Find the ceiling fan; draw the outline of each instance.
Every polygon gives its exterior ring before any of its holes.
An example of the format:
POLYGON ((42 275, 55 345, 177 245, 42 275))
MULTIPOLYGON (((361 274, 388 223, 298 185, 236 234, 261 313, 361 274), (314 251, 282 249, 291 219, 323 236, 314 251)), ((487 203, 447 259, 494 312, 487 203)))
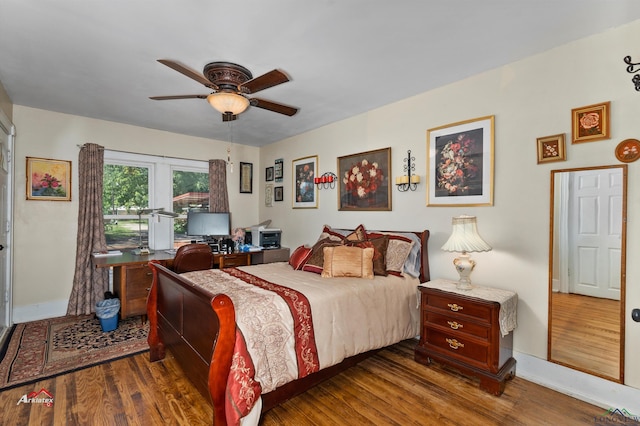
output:
POLYGON ((196 98, 201 99, 207 99, 211 106, 221 113, 223 122, 236 120, 238 115, 246 110, 249 106, 253 106, 289 116, 292 116, 298 112, 297 108, 259 98, 251 98, 246 96, 289 81, 288 75, 279 70, 275 69, 255 78, 248 69, 240 65, 228 62, 211 62, 205 66, 202 74, 192 70, 174 61, 164 59, 160 59, 159 62, 202 84, 213 91, 209 94, 191 95, 159 96, 149 97, 153 100, 167 100, 196 98))

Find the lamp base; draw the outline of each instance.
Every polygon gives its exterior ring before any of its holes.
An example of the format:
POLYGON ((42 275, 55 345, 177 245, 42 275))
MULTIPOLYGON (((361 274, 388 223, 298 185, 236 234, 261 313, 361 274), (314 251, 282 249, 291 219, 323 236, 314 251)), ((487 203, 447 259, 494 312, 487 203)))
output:
POLYGON ((457 289, 462 290, 471 290, 473 287, 471 283, 470 276, 476 264, 465 251, 458 258, 454 259, 453 263, 455 266, 460 278, 456 286, 457 289))

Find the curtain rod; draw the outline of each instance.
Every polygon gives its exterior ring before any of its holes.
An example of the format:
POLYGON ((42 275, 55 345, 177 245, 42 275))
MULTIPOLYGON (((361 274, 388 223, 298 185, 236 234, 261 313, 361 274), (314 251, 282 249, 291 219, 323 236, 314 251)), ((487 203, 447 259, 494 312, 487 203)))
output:
MULTIPOLYGON (((98 148, 101 150, 106 150, 114 152, 129 154, 140 155, 149 155, 157 157, 166 158, 171 158, 183 160, 196 161, 210 161, 208 160, 203 160, 192 158, 178 157, 159 155, 153 154, 149 154, 137 152, 119 150, 111 149, 103 147, 98 148)), ((83 145, 77 144, 77 147, 80 148, 84 147, 87 144, 83 145)))

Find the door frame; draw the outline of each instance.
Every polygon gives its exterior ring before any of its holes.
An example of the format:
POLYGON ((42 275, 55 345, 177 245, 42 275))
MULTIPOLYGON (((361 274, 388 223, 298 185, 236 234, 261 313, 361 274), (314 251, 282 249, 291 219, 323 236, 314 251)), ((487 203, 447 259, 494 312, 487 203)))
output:
MULTIPOLYGON (((6 158, 8 166, 7 180, 6 207, 5 215, 6 219, 6 224, 0 224, 0 226, 6 226, 7 234, 7 238, 5 250, 5 265, 2 265, 7 286, 6 303, 6 318, 0 319, 0 326, 5 325, 10 329, 13 324, 13 306, 12 302, 13 298, 12 292, 13 288, 13 224, 14 202, 14 189, 15 163, 14 159, 15 127, 7 115, 0 109, 0 131, 7 135, 7 151, 6 158)), ((6 296, 0 295, 0 299, 6 296)), ((0 340, 4 337, 0 335, 0 340)))

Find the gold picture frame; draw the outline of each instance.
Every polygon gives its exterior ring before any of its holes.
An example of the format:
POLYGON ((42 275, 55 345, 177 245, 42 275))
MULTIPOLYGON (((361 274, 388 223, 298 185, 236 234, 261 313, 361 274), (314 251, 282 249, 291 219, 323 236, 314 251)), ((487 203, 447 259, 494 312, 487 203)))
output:
POLYGON ((339 195, 338 199, 339 211, 392 211, 392 192, 390 183, 391 171, 391 147, 379 149, 340 157, 337 158, 339 195))
POLYGON ((72 186, 71 161, 50 159, 33 157, 26 157, 26 200, 53 201, 71 201, 72 186))
POLYGON ((318 156, 310 156, 308 157, 300 158, 292 161, 293 184, 293 208, 317 208, 318 204, 318 190, 314 183, 314 179, 317 174, 318 166, 318 156))
POLYGON ((555 135, 537 138, 537 163, 539 164, 549 162, 562 161, 566 161, 566 150, 565 133, 555 135))
POLYGON ((587 142, 610 139, 610 102, 605 102, 572 109, 572 143, 580 143, 587 142))
POLYGON ((494 166, 494 128, 495 116, 492 115, 458 122, 430 129, 427 132, 428 171, 427 206, 493 206, 494 166))

